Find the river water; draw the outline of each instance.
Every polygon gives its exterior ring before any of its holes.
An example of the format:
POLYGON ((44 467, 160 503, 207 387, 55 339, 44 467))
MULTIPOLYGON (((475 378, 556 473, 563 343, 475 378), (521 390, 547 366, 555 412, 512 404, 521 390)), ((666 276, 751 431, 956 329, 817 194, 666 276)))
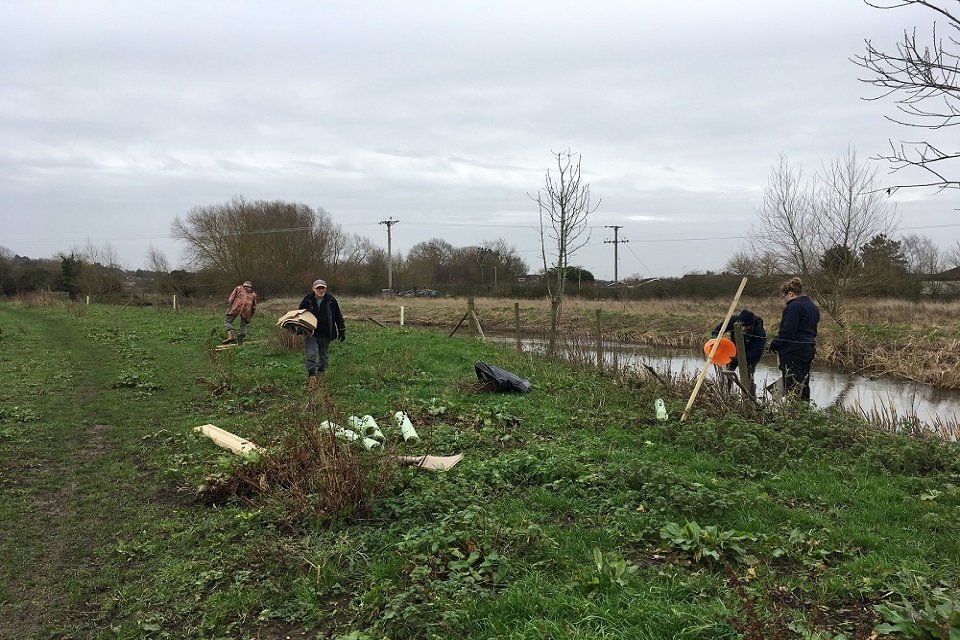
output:
MULTIPOLYGON (((960 390, 942 389, 908 381, 884 378, 875 379, 833 370, 814 361, 811 374, 811 400, 818 408, 839 405, 849 410, 864 414, 868 418, 877 416, 886 421, 896 418, 915 418, 925 426, 945 425, 956 433, 956 426, 960 420, 960 390)), ((674 375, 693 378, 698 377, 707 359, 702 352, 678 349, 607 343, 604 347, 604 360, 611 365, 636 368, 646 364, 663 377, 674 375)), ((780 378, 780 373, 772 356, 766 354, 757 367, 755 378, 758 394, 763 394, 765 387, 780 378)), ((544 351, 544 340, 525 338, 522 342, 524 350, 544 351)), ((716 366, 709 365, 708 378, 717 376, 716 366)), ((513 338, 502 337, 487 337, 497 341, 512 342, 513 338)), ((595 350, 590 353, 595 361, 595 350)))

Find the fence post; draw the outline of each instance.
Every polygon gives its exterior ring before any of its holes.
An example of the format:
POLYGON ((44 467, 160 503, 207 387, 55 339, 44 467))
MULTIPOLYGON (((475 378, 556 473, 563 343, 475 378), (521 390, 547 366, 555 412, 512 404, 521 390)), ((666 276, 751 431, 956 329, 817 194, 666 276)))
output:
POLYGON ((519 303, 515 301, 514 306, 514 315, 515 333, 516 345, 518 352, 522 352, 522 347, 520 327, 520 316, 519 303))
POLYGON ((741 326, 735 324, 733 330, 734 341, 737 353, 738 371, 741 389, 746 396, 747 390, 753 389, 750 377, 748 364, 746 359, 745 340, 741 326))
POLYGON ((598 370, 603 370, 603 337, 602 326, 601 309, 595 310, 596 324, 596 365, 598 370))
POLYGON ((467 315, 468 313, 468 324, 470 337, 476 337, 477 331, 475 309, 475 302, 473 297, 469 297, 467 302, 468 308, 467 315))

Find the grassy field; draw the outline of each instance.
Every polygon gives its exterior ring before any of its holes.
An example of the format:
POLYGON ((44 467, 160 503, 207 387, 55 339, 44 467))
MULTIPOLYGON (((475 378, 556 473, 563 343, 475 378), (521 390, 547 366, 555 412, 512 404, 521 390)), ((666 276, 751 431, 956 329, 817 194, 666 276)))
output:
MULTIPOLYGON (((493 344, 395 325, 386 308, 342 298, 348 318, 347 342, 333 344, 325 388, 308 392, 299 347, 271 324, 288 301, 266 303, 251 328, 251 344, 218 351, 223 309, 183 311, 71 305, 0 305, 0 595, 0 638, 284 638, 403 639, 792 638, 949 637, 960 632, 960 488, 960 449, 957 444, 880 432, 839 413, 736 405, 706 384, 686 422, 679 422, 693 382, 616 376, 541 359, 493 344), (335 440, 320 424, 374 415, 388 439, 373 451, 335 440), (528 394, 497 394, 479 387, 472 368, 476 360, 497 364, 533 382, 528 394), (209 422, 260 444, 265 452, 247 459, 218 448, 193 429, 209 422), (464 454, 463 461, 445 473, 397 466, 395 455, 464 454), (390 421, 395 410, 407 411, 422 440, 406 444, 390 421), (652 407, 663 398, 671 417, 658 422, 652 407)), ((463 313, 462 301, 441 318, 419 323, 419 305, 406 308, 408 322, 453 328, 463 313)), ((694 330, 679 310, 672 326, 694 330)), ((713 309, 702 316, 707 328, 719 321, 713 309)), ((478 304, 481 323, 494 312, 478 304)))

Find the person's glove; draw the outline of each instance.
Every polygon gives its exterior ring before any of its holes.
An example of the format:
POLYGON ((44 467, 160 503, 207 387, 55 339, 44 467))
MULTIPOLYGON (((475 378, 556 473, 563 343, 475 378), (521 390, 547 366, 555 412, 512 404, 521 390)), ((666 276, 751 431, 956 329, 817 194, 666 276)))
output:
POLYGON ((341 342, 345 341, 345 330, 340 330, 338 333, 338 340, 341 342))

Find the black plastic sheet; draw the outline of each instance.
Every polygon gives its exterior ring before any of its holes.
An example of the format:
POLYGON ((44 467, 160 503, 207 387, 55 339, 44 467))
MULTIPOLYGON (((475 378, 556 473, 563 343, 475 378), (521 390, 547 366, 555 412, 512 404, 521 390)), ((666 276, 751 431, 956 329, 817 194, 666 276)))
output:
POLYGON ((482 362, 475 362, 475 368, 476 374, 479 381, 485 383, 498 392, 517 392, 524 393, 530 391, 532 386, 530 382, 510 372, 498 367, 482 362))

